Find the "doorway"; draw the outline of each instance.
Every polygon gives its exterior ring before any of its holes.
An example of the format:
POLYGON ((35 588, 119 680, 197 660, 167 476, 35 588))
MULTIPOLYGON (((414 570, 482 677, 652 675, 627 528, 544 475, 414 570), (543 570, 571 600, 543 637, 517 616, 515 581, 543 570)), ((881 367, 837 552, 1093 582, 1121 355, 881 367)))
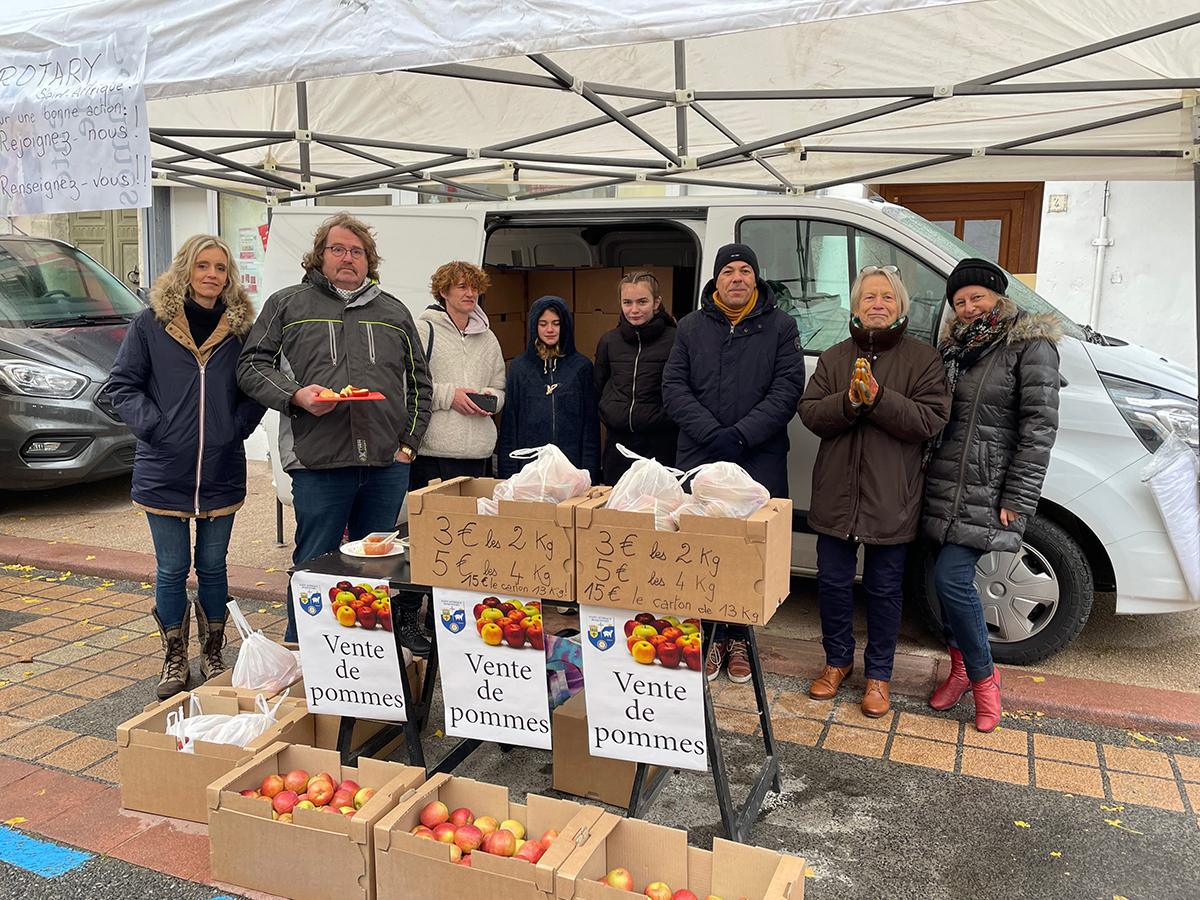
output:
POLYGON ((93 258, 120 280, 132 291, 136 291, 141 282, 139 251, 139 209, 118 209, 78 212, 68 214, 69 241, 93 258))

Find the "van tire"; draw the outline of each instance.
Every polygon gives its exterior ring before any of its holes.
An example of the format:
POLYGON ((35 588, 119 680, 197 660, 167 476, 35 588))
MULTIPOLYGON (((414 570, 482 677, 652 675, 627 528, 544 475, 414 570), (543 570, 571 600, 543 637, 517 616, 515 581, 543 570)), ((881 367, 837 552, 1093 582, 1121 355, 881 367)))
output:
MULTIPOLYGON (((991 640, 991 652, 995 662, 1014 665, 1028 665, 1046 659, 1065 647, 1080 634, 1090 614, 1094 593, 1091 567, 1079 543, 1061 526, 1039 513, 1028 523, 1023 540, 1023 550, 1028 547, 1031 563, 1039 557, 1047 562, 1059 586, 1058 601, 1049 618, 1034 634, 1023 640, 1002 642, 991 640)), ((940 608, 933 577, 937 546, 929 542, 922 542, 915 546, 908 568, 909 596, 916 600, 921 616, 934 635, 942 637, 940 608)))

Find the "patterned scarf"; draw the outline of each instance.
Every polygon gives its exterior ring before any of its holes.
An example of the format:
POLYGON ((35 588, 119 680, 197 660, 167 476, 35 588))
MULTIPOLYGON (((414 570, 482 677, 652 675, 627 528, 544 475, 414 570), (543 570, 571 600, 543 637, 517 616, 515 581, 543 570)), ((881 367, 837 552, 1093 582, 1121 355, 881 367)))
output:
POLYGON ((998 305, 991 313, 981 316, 970 323, 956 322, 952 327, 948 336, 939 346, 951 395, 953 395, 959 377, 975 363, 993 344, 1005 338, 1016 316, 1004 316, 998 305))

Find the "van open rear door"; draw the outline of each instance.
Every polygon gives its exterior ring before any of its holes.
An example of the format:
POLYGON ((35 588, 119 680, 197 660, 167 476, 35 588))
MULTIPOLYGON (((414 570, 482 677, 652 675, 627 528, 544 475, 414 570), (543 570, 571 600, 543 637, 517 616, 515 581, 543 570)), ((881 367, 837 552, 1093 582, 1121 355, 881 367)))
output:
MULTIPOLYGON (((438 204, 418 207, 353 207, 346 210, 375 229, 380 258, 380 282, 383 289, 404 301, 415 316, 432 302, 429 287, 432 274, 443 263, 454 260, 481 263, 484 241, 484 211, 461 204, 438 204)), ((322 221, 340 210, 335 207, 290 207, 276 210, 272 216, 265 258, 263 300, 279 289, 299 282, 303 274, 299 260, 313 247, 313 235, 322 221)))

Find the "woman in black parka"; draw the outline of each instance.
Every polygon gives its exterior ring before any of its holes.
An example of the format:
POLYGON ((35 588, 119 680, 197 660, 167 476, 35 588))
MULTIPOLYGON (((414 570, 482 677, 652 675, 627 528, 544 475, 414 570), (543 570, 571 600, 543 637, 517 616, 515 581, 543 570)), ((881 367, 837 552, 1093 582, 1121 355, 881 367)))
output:
POLYGON ((654 275, 648 272, 635 272, 624 275, 618 285, 622 315, 618 327, 602 336, 597 346, 594 369, 600 416, 607 433, 602 465, 603 484, 614 485, 633 461, 619 452, 618 444, 668 466, 674 466, 678 428, 665 412, 662 396, 662 373, 674 343, 676 329, 674 320, 662 306, 660 287, 654 275))
POLYGON ((227 593, 226 556, 235 513, 246 496, 246 464, 243 443, 263 417, 265 409, 239 391, 236 381, 237 358, 254 318, 253 306, 242 286, 230 247, 218 237, 198 234, 186 240, 151 291, 150 306, 133 320, 118 352, 108 388, 116 410, 138 439, 132 481, 132 501, 147 514, 157 560, 155 615, 163 642, 164 660, 157 691, 159 698, 168 698, 187 686, 189 614, 186 583, 192 563, 190 519, 195 519, 195 567, 198 583, 196 614, 201 651, 200 671, 204 680, 223 671, 227 593))
POLYGON ((995 729, 1001 714, 1000 686, 992 660, 983 607, 974 583, 976 563, 985 552, 1018 552, 1026 524, 1036 511, 1057 430, 1060 380, 1057 344, 1062 328, 1055 317, 1021 312, 1005 294, 1008 275, 988 260, 970 258, 960 261, 947 280, 946 295, 955 315, 947 322, 939 345, 952 397, 951 419, 932 447, 927 470, 923 531, 942 546, 935 565, 935 579, 951 661, 950 675, 933 693, 929 705, 938 710, 950 709, 969 688, 974 695, 976 728, 983 733, 995 729))

